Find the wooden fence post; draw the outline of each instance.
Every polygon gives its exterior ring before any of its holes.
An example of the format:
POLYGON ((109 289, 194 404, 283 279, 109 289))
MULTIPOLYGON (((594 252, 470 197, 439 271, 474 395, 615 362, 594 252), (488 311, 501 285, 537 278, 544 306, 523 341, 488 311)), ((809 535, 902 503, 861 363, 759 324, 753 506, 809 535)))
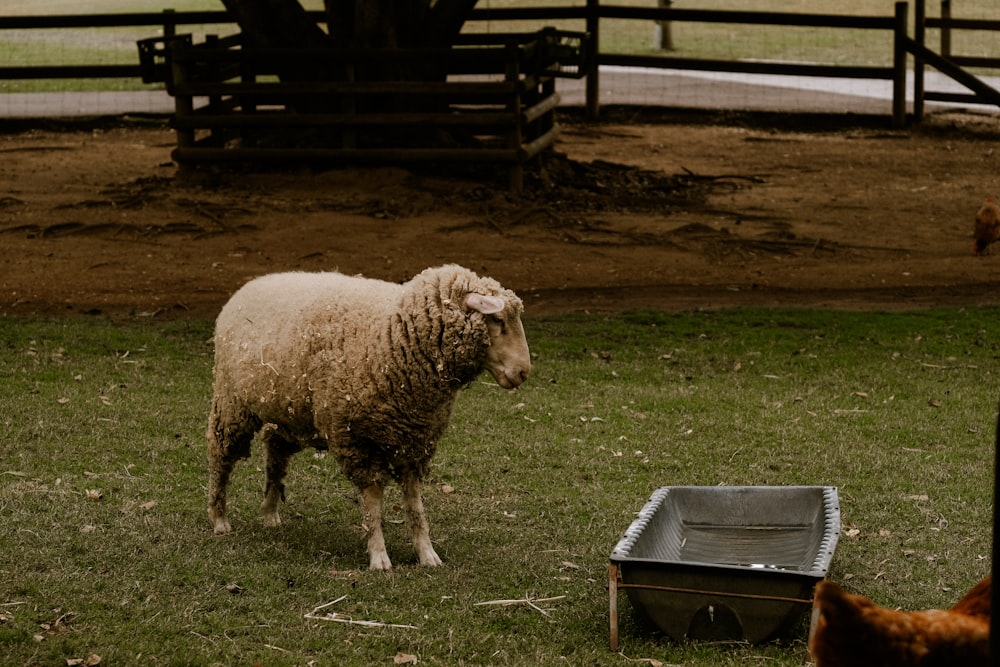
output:
POLYGON ((506 65, 505 80, 515 85, 515 91, 508 104, 508 108, 518 119, 512 129, 508 132, 507 141, 507 147, 517 156, 509 171, 509 189, 512 193, 519 194, 523 191, 524 177, 524 171, 523 162, 520 156, 523 142, 522 122, 523 104, 523 91, 520 73, 520 65, 521 49, 516 41, 511 41, 506 44, 505 51, 507 60, 506 65))
MULTIPOLYGON (((178 121, 175 131, 177 138, 178 151, 195 147, 195 130, 183 124, 183 120, 190 118, 194 113, 193 97, 184 90, 184 86, 188 81, 188 73, 185 65, 178 62, 175 53, 184 47, 177 41, 167 42, 167 48, 171 51, 170 66, 172 71, 170 77, 174 87, 175 117, 178 121)), ((181 169, 185 168, 184 163, 178 159, 181 169)))
POLYGON ((908 3, 900 1, 895 3, 894 53, 893 72, 892 115, 892 124, 894 128, 900 128, 905 125, 906 117, 906 84, 907 72, 906 68, 907 54, 906 44, 907 36, 907 25, 908 3))
MULTIPOLYGON (((913 120, 918 123, 922 121, 924 111, 925 65, 923 59, 915 55, 914 60, 913 103, 913 120)), ((926 16, 925 0, 915 0, 915 29, 914 40, 921 46, 925 46, 926 30, 925 20, 926 16)))
POLYGON ((166 38, 174 37, 176 34, 176 21, 175 17, 176 11, 173 9, 163 9, 163 36, 166 38))
POLYGON ((588 120, 598 120, 600 107, 599 92, 599 66, 598 62, 599 42, 600 0, 587 0, 586 9, 586 31, 589 37, 585 59, 588 70, 586 74, 586 106, 588 120))
MULTIPOLYGON (((657 38, 654 47, 662 50, 674 50, 672 38, 671 23, 669 20, 661 20, 656 22, 656 26, 657 38)), ((657 0, 657 7, 668 9, 671 7, 673 0, 657 0)))
POLYGON ((940 30, 940 54, 947 59, 951 56, 951 29, 948 23, 952 17, 951 4, 951 0, 942 0, 940 11, 942 23, 943 24, 940 30))

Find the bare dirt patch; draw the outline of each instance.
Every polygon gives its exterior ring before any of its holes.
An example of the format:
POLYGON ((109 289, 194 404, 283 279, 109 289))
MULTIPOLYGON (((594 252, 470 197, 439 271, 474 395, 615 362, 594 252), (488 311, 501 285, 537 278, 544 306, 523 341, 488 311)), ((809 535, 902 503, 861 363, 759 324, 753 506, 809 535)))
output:
POLYGON ((0 313, 98 313, 139 316, 213 316, 233 291, 252 276, 280 270, 337 270, 400 282, 429 265, 454 261, 495 277, 524 296, 530 313, 645 308, 683 309, 740 305, 792 305, 861 308, 1000 303, 1000 255, 974 257, 971 232, 975 211, 986 196, 995 195, 1000 122, 988 115, 942 114, 912 131, 889 131, 880 120, 707 116, 609 111, 609 120, 594 125, 566 117, 557 157, 529 175, 529 190, 519 198, 508 195, 501 175, 445 169, 420 174, 392 167, 180 174, 169 157, 174 135, 163 123, 116 120, 96 125, 22 128, 0 135, 0 245, 0 313))

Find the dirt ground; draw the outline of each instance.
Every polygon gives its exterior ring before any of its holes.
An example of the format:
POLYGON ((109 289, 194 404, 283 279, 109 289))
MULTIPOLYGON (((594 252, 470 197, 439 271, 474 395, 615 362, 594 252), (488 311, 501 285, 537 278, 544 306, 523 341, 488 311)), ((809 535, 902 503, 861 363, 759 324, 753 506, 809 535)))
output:
POLYGON ((971 233, 975 212, 985 197, 998 194, 1000 120, 984 114, 944 113, 908 131, 889 131, 885 120, 756 117, 617 110, 599 125, 565 117, 557 156, 529 175, 526 194, 510 196, 502 175, 450 168, 421 174, 390 167, 180 174, 169 158, 174 135, 161 121, 116 119, 96 125, 0 127, 0 245, 0 314, 93 314, 141 317, 213 316, 233 291, 253 276, 281 270, 336 270, 402 282, 427 266, 454 261, 496 278, 525 298, 528 315, 560 311, 601 311, 651 307, 675 309, 745 305, 793 305, 850 308, 891 308, 947 304, 1000 304, 1000 254, 974 257, 971 233))

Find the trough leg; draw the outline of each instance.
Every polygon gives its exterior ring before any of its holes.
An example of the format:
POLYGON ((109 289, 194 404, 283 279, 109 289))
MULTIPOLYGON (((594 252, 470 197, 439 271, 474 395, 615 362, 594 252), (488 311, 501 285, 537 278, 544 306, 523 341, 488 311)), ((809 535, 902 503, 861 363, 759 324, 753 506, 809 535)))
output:
POLYGON ((429 534, 429 526, 422 502, 420 481, 415 478, 405 478, 401 485, 403 489, 405 504, 408 515, 412 533, 413 546, 417 554, 421 565, 430 566, 437 566, 443 563, 433 548, 429 534))
POLYGON ((267 424, 262 428, 261 437, 265 449, 266 467, 266 479, 264 499, 261 506, 265 526, 272 527, 279 526, 281 522, 278 506, 279 501, 284 501, 285 497, 283 480, 287 472, 289 458, 301 449, 298 445, 280 436, 277 431, 277 427, 272 424, 267 424))
POLYGON ((362 526, 368 536, 368 542, 367 547, 370 560, 369 568, 373 570, 390 570, 392 566, 386 549, 382 524, 383 502, 383 490, 380 484, 372 484, 362 489, 363 517, 363 522, 362 526))
POLYGON ((617 605, 618 601, 618 566, 612 562, 609 566, 609 617, 610 647, 612 651, 618 651, 619 642, 618 611, 617 605))

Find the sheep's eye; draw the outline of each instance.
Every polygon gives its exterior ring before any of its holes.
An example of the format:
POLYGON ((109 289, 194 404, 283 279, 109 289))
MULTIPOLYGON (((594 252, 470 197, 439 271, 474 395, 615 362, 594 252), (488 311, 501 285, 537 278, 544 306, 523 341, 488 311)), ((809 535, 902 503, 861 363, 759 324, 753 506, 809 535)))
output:
POLYGON ((493 322, 499 324, 503 324, 504 322, 504 318, 500 315, 493 315, 492 318, 493 322))

